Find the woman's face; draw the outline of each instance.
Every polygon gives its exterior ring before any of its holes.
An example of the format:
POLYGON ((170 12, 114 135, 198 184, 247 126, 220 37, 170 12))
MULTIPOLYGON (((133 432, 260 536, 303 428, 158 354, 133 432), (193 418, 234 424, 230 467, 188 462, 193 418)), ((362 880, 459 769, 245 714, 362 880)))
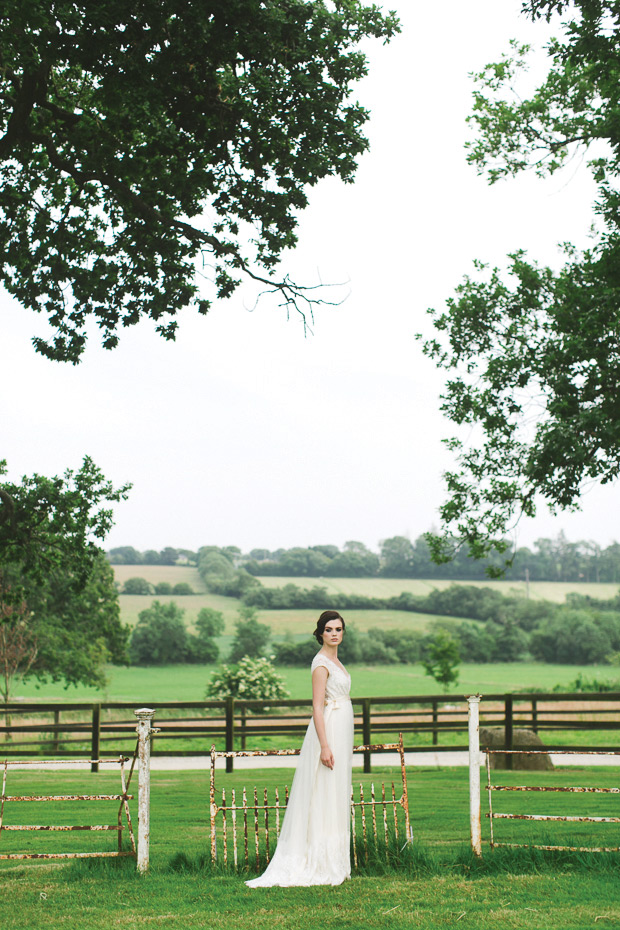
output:
POLYGON ((342 642, 344 629, 343 628, 342 621, 338 619, 327 622, 322 635, 323 637, 323 643, 329 645, 338 645, 342 642))

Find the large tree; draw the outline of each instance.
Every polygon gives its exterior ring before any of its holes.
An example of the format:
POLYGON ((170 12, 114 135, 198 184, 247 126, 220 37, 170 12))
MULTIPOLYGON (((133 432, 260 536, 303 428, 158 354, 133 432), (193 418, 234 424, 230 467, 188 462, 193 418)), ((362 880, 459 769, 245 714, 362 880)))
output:
POLYGON ((301 287, 274 271, 283 250, 294 246, 298 211, 307 205, 307 188, 330 174, 351 182, 359 154, 368 146, 361 129, 369 114, 350 97, 352 85, 366 74, 366 59, 358 46, 367 36, 389 39, 398 29, 397 19, 360 0, 115 0, 4 0, 0 20, 0 159, 3 163, 0 193, 0 281, 25 306, 48 315, 53 337, 34 339, 37 350, 50 358, 77 362, 83 352, 88 318, 96 319, 105 348, 116 346, 119 329, 149 316, 166 339, 174 338, 177 311, 189 305, 206 314, 213 297, 229 297, 245 274, 279 295, 281 302, 302 312, 311 305, 314 289, 301 287))
MULTIPOLYGON (((49 478, 38 474, 24 477, 20 483, 5 481, 0 484, 0 664, 3 682, 0 692, 6 701, 16 679, 27 674, 78 684, 100 685, 104 683, 103 664, 107 661, 124 662, 127 632, 120 620, 118 597, 111 568, 97 542, 103 540, 112 524, 111 504, 127 497, 128 486, 116 490, 87 456, 78 470, 49 478)), ((6 462, 0 462, 0 477, 6 473, 6 462)))
MULTIPOLYGON (((127 498, 130 485, 114 488, 91 458, 86 456, 78 470, 67 469, 63 475, 48 477, 36 473, 22 478, 21 482, 0 481, 0 587, 6 586, 5 574, 18 566, 20 576, 42 583, 54 574, 69 579, 73 587, 78 588, 85 584, 101 551, 98 543, 103 541, 113 524, 113 513, 110 505, 127 498)), ((0 460, 0 479, 7 474, 7 460, 0 460)), ((21 597, 18 584, 12 583, 18 603, 21 597)))
POLYGON ((466 278, 443 312, 433 314, 439 337, 425 343, 425 352, 450 373, 441 408, 455 424, 467 426, 474 438, 466 447, 459 437, 448 442, 458 457, 458 468, 447 474, 448 497, 441 510, 445 533, 431 538, 435 558, 449 559, 456 543, 466 543, 474 557, 484 556, 521 515, 533 516, 538 496, 553 509, 576 508, 585 482, 611 482, 620 472, 620 87, 620 6, 613 0, 527 0, 523 12, 534 20, 562 14, 559 37, 547 43, 548 75, 534 93, 524 98, 517 95, 519 72, 526 67, 529 49, 513 43, 510 53, 478 74, 471 121, 477 133, 469 148, 469 160, 491 183, 529 169, 542 177, 556 172, 578 153, 588 153, 590 168, 598 185, 595 230, 590 248, 583 252, 564 244, 564 264, 558 271, 542 266, 521 251, 509 256, 506 272, 478 263, 475 276, 466 278))

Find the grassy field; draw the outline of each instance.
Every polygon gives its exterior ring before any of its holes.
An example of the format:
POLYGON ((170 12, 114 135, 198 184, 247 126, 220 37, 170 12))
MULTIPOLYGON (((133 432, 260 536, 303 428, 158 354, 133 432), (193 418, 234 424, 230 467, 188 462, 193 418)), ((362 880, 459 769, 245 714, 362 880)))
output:
MULTIPOLYGON (((24 682, 18 689, 18 696, 27 701, 64 701, 68 702, 101 700, 134 701, 144 704, 150 701, 201 701, 214 666, 173 665, 160 667, 107 667, 109 682, 104 691, 81 686, 65 689, 61 683, 49 683, 38 686, 32 681, 24 682)), ((618 668, 607 666, 550 665, 535 663, 499 663, 495 664, 462 664, 459 686, 451 690, 454 694, 493 693, 515 690, 551 689, 555 684, 567 685, 580 673, 612 681, 618 677, 618 668)), ((351 666, 354 696, 413 695, 437 694, 440 690, 434 680, 425 674, 421 665, 360 666, 351 666)), ((310 697, 310 677, 307 668, 279 668, 293 698, 310 697)))
MULTIPOLYGON (((108 864, 102 862, 17 864, 10 862, 0 864, 0 918, 4 927, 55 930, 162 927, 166 930, 271 930, 275 927, 296 930, 360 928, 364 930, 436 930, 440 927, 528 930, 584 930, 620 924, 620 885, 617 880, 618 857, 488 850, 488 823, 483 819, 484 850, 482 862, 474 861, 468 851, 467 770, 415 771, 408 784, 415 845, 402 851, 399 869, 383 870, 379 863, 337 888, 247 889, 242 881, 247 875, 196 867, 202 857, 208 858, 208 782, 204 772, 153 773, 151 797, 151 872, 139 879, 131 859, 108 864)), ((28 773, 14 773, 11 788, 15 793, 75 793, 116 791, 116 780, 109 775, 28 773)), ((66 833, 1 833, 1 848, 48 850, 113 848, 113 840, 104 834, 66 833)), ((572 770, 534 775, 527 773, 501 773, 502 782, 617 786, 620 770, 572 770)), ((552 839, 594 845, 609 841, 614 825, 552 824, 552 839)), ((59 804, 52 813, 38 803, 36 817, 39 822, 110 822, 115 818, 94 809, 59 804)), ((291 771, 256 771, 219 776, 218 785, 226 789, 290 783, 291 771)), ((553 812, 607 814, 615 811, 616 797, 604 795, 605 804, 591 802, 591 796, 554 795, 553 812)), ((33 812, 25 805, 6 805, 5 823, 32 822, 33 812)), ((536 824, 514 823, 520 843, 542 838, 536 824)), ((389 782, 394 774, 388 770, 373 774, 374 783, 389 782)), ((370 778, 356 774, 354 782, 363 781, 367 792, 370 778)), ((534 810, 535 795, 527 795, 527 810, 534 810)))
MULTIPOLYGON (((282 587, 289 582, 301 588, 310 588, 316 586, 325 587, 329 593, 355 594, 379 598, 396 596, 403 592, 409 592, 418 595, 425 595, 434 589, 444 589, 454 584, 469 585, 492 588, 504 594, 526 594, 526 582, 501 580, 465 581, 410 579, 365 578, 316 578, 270 577, 265 576, 258 578, 265 587, 282 587)), ((604 599, 613 598, 618 592, 618 585, 603 583, 530 582, 530 598, 543 599, 559 603, 564 602, 566 594, 573 592, 604 599)))
MULTIPOLYGON (((196 618, 202 608, 207 607, 220 611, 225 619, 225 634, 219 642, 221 653, 225 654, 233 637, 241 603, 236 599, 206 593, 181 597, 164 595, 156 596, 124 595, 120 596, 121 617, 123 622, 133 627, 138 621, 140 612, 148 608, 156 600, 162 603, 174 602, 185 611, 184 619, 188 629, 193 631, 196 618)), ((362 633, 374 628, 387 629, 407 629, 425 632, 431 624, 440 620, 452 625, 463 621, 459 618, 392 610, 358 610, 350 614, 352 625, 362 633)), ((276 641, 288 634, 300 639, 307 639, 316 625, 317 611, 311 609, 269 610, 258 611, 258 621, 269 626, 276 641)))
MULTIPOLYGON (((241 603, 236 599, 207 593, 196 568, 187 566, 114 566, 115 579, 121 585, 130 577, 142 577, 154 584, 164 581, 172 583, 188 582, 197 594, 182 597, 166 595, 154 596, 120 595, 121 616, 124 622, 134 627, 141 611, 147 608, 157 599, 165 603, 174 601, 185 610, 185 621, 192 630, 199 610, 206 606, 221 611, 225 619, 226 647, 234 631, 234 625, 241 603)), ((268 587, 280 587, 289 582, 306 588, 318 585, 325 587, 329 593, 358 594, 377 598, 395 596, 404 591, 423 595, 435 588, 444 588, 455 582, 436 580, 398 579, 381 579, 282 578, 262 577, 261 582, 268 587)), ((431 623, 438 620, 456 623, 461 621, 450 617, 389 610, 357 610, 349 613, 345 619, 363 632, 373 628, 426 630, 431 623)), ((270 626, 276 639, 288 633, 301 637, 312 631, 316 620, 317 610, 264 610, 259 612, 260 621, 270 626)), ((610 584, 531 582, 529 596, 561 603, 568 592, 576 592, 602 598, 612 598, 617 592, 618 586, 610 584)), ((524 582, 490 581, 462 583, 494 588, 503 592, 525 594, 524 582)))
POLYGON ((174 584, 184 582, 190 584, 195 591, 202 592, 206 590, 201 577, 196 567, 190 566, 129 565, 128 565, 113 565, 115 581, 122 586, 127 579, 136 577, 144 579, 153 584, 164 582, 174 584))
POLYGON ((119 599, 122 621, 133 627, 138 621, 139 613, 149 607, 156 600, 162 603, 174 602, 185 611, 185 621, 188 628, 193 629, 198 612, 205 606, 222 612, 225 619, 227 632, 232 634, 234 627, 234 622, 238 617, 238 610, 241 604, 237 599, 206 593, 199 594, 182 596, 166 595, 121 595, 119 599))

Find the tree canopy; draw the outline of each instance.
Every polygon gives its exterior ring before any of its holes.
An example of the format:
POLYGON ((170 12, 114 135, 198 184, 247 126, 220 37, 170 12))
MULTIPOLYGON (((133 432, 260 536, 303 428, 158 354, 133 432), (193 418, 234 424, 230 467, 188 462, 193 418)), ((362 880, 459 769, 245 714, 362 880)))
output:
POLYGON ((441 509, 444 534, 430 537, 433 556, 439 560, 450 559, 455 543, 465 543, 473 556, 485 556, 521 515, 534 516, 537 496, 553 509, 576 508, 585 483, 614 481, 620 471, 620 195, 620 7, 612 0, 528 0, 522 10, 534 20, 562 13, 561 35, 547 44, 548 75, 532 95, 523 98, 517 95, 519 74, 527 65, 528 47, 513 43, 510 53, 475 76, 474 109, 469 119, 477 134, 469 146, 468 159, 491 183, 529 169, 543 177, 558 171, 579 152, 586 153, 598 187, 591 247, 581 252, 569 243, 563 246, 564 264, 558 271, 529 259, 524 250, 510 255, 506 272, 476 262, 476 275, 465 279, 443 312, 431 311, 439 336, 425 343, 424 352, 450 373, 441 408, 453 423, 475 429, 467 446, 459 437, 447 441, 458 458, 458 469, 447 473, 447 498, 441 509))
MULTIPOLYGON (((6 699, 16 678, 29 674, 75 684, 101 685, 104 681, 102 666, 107 661, 124 662, 128 630, 122 625, 112 570, 97 542, 104 538, 112 524, 112 512, 109 505, 127 497, 128 486, 116 490, 87 456, 78 470, 67 470, 63 476, 48 477, 37 474, 23 478, 20 483, 5 481, 0 484, 0 662, 4 686, 0 690, 6 699)), ((0 462, 0 476, 6 474, 6 462, 0 462)))
MULTIPOLYGON (((0 483, 0 587, 3 587, 3 573, 8 566, 19 566, 20 575, 29 577, 36 583, 57 575, 71 579, 74 588, 84 584, 101 552, 96 541, 103 541, 113 523, 111 504, 127 498, 130 485, 115 489, 91 458, 86 456, 78 470, 67 469, 62 476, 47 477, 36 473, 22 478, 20 483, 5 480, 0 483)), ((0 478, 8 473, 6 459, 0 462, 0 478)), ((18 601, 21 596, 17 590, 18 601)))
POLYGON ((17 565, 0 564, 0 666, 1 672, 0 697, 8 701, 19 678, 31 676, 41 680, 64 681, 66 685, 82 684, 101 688, 106 682, 104 667, 105 663, 122 664, 127 662, 126 648, 130 629, 122 623, 112 568, 100 550, 94 555, 87 577, 79 581, 66 562, 63 572, 50 572, 46 577, 36 580, 33 575, 22 575, 17 565), (16 589, 21 592, 21 600, 17 605, 13 594, 16 589))
POLYGON ((350 97, 352 85, 366 74, 366 59, 358 44, 368 36, 388 40, 399 29, 396 17, 360 0, 147 0, 138 3, 110 0, 100 4, 80 0, 5 0, 0 25, 0 160, 3 164, 0 191, 0 282, 25 306, 47 316, 54 335, 34 338, 35 349, 50 358, 77 363, 84 349, 88 319, 96 320, 106 349, 117 345, 120 329, 148 316, 164 338, 174 339, 177 311, 189 305, 206 314, 213 299, 231 296, 244 274, 278 295, 283 304, 306 314, 315 291, 274 272, 283 251, 296 243, 297 213, 307 205, 307 188, 330 174, 351 182, 358 157, 368 146, 361 129, 369 114, 350 97))

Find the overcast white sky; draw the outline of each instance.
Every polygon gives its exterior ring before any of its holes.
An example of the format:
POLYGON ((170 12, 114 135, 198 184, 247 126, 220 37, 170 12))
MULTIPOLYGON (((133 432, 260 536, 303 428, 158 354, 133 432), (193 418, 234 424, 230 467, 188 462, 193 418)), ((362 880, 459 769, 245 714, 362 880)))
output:
MULTIPOLYGON (((37 357, 29 340, 46 325, 0 292, 3 325, 0 352, 4 402, 0 407, 1 455, 7 458, 12 479, 34 471, 51 475, 77 466, 88 453, 115 483, 134 482, 130 500, 119 506, 107 546, 133 545, 140 549, 235 544, 243 549, 363 541, 374 549, 382 538, 402 533, 414 538, 435 524, 442 495, 442 472, 452 463, 440 440, 453 432, 438 411, 442 377, 423 356, 415 332, 431 332, 425 309, 441 306, 477 258, 501 264, 509 251, 523 247, 541 261, 558 262, 557 242, 568 240, 585 244, 594 189, 584 168, 543 183, 527 176, 489 188, 465 162, 466 117, 472 106, 469 73, 498 58, 511 37, 542 41, 544 27, 533 27, 519 15, 521 0, 446 0, 436 4, 391 0, 402 19, 403 33, 388 46, 370 46, 370 73, 356 96, 373 111, 368 131, 371 144, 353 186, 327 181, 315 189, 301 225, 299 247, 283 264, 299 280, 349 281, 343 305, 318 311, 313 335, 305 338, 301 324, 265 300, 251 313, 252 291, 240 291, 203 318, 185 311, 176 344, 163 342, 148 321, 124 333, 120 348, 105 353, 93 335, 83 363, 75 369, 37 357)), ((553 517, 544 512, 519 527, 519 545, 564 531, 571 539, 593 539, 605 545, 620 535, 616 522, 620 494, 618 488, 594 489, 584 497, 582 513, 553 517)))

